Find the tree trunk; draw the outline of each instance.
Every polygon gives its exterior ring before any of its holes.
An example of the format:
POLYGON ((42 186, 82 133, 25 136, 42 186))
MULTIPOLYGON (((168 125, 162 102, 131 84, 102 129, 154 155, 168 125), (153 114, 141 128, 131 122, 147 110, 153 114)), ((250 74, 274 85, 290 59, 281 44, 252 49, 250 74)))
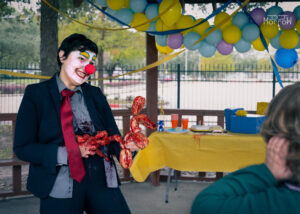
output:
MULTIPOLYGON (((41 42, 40 49, 41 69, 42 75, 52 76, 58 69, 57 61, 56 60, 57 56, 58 42, 58 24, 57 26, 58 15, 56 11, 55 11, 43 2, 41 2, 41 17, 40 30, 41 42)), ((48 0, 48 2, 52 5, 57 8, 59 8, 59 5, 57 0, 48 0)))
POLYGON ((104 52, 102 48, 99 48, 98 57, 98 75, 99 81, 98 79, 98 84, 104 94, 104 85, 103 81, 104 82, 102 78, 103 78, 104 70, 104 52))

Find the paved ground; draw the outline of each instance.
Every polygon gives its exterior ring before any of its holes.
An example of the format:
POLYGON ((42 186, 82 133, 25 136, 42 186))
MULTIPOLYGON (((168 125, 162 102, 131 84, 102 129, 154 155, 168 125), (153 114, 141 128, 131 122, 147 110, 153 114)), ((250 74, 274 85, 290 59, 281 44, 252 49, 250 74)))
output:
MULTIPOLYGON (((135 183, 137 182, 126 183, 121 186, 122 191, 133 214, 188 214, 190 211, 191 205, 195 197, 203 188, 207 187, 210 183, 205 182, 179 181, 178 186, 178 190, 174 192, 174 186, 171 186, 169 193, 169 203, 165 203, 165 197, 166 183, 161 183, 161 185, 157 187, 153 187, 149 182, 142 183, 135 183)), ((4 200, 0 200, 0 213, 7 214, 39 214, 39 200, 31 195, 26 197, 16 198, 11 198, 4 200)))

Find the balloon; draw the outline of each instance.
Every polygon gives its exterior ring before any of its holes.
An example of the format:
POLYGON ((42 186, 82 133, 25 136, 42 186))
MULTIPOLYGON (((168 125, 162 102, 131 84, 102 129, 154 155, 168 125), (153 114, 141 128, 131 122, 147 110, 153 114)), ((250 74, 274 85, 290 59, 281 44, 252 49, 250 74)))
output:
MULTIPOLYGON (((224 12, 222 12, 218 13, 215 17, 214 21, 214 25, 222 24, 220 23, 222 22, 227 18, 229 18, 229 15, 228 14, 224 12)), ((228 26, 231 25, 231 19, 228 19, 227 21, 220 26, 221 31, 222 30, 228 26)))
MULTIPOLYGON (((198 25, 197 26, 193 28, 193 31, 197 32, 198 34, 203 35, 207 29, 208 29, 210 25, 209 25, 208 21, 203 22, 202 24, 198 25)), ((203 20, 205 19, 202 18, 197 19, 194 23, 194 25, 198 24, 199 23, 203 20)))
POLYGON ((293 11, 293 12, 295 15, 297 20, 299 20, 300 18, 300 5, 296 7, 293 11))
POLYGON ((223 55, 227 55, 231 53, 233 50, 233 45, 228 43, 223 40, 221 40, 219 44, 218 42, 217 48, 218 52, 223 55))
POLYGON ((170 27, 163 23, 164 22, 160 19, 158 19, 156 23, 156 30, 159 31, 167 31, 173 29, 175 29, 175 26, 172 26, 170 27))
POLYGON ((130 0, 129 2, 129 6, 131 10, 135 13, 140 13, 144 12, 145 8, 146 8, 147 2, 146 0, 130 0))
POLYGON ((246 41, 242 39, 241 39, 235 44, 234 45, 234 46, 239 53, 244 53, 250 50, 251 46, 251 43, 246 41))
MULTIPOLYGON (((265 47, 262 42, 260 37, 257 38, 257 39, 252 42, 252 45, 255 50, 260 51, 264 51, 265 49, 265 47)), ((269 44, 269 39, 267 38, 265 38, 265 40, 267 44, 268 47, 269 44)))
POLYGON ((157 17, 159 13, 158 12, 158 5, 156 4, 149 4, 146 9, 145 12, 146 17, 150 20, 156 17, 156 15, 157 17))
POLYGON ((264 21, 262 25, 261 24, 260 29, 262 33, 265 37, 270 38, 270 39, 275 37, 278 33, 279 31, 277 22, 269 20, 265 20, 267 21, 264 21))
POLYGON ((173 49, 169 48, 171 47, 165 46, 166 47, 160 46, 160 45, 156 43, 156 47, 159 53, 160 52, 162 54, 169 54, 173 52, 173 49))
POLYGON ((168 36, 167 43, 168 46, 173 49, 177 49, 181 47, 183 43, 183 34, 179 33, 175 33, 177 34, 171 34, 168 36))
POLYGON ((199 40, 201 36, 198 33, 194 32, 189 32, 189 33, 185 35, 183 39, 183 43, 186 48, 190 50, 195 50, 199 48, 200 43, 194 44, 195 42, 199 40))
POLYGON ((277 22, 278 17, 283 11, 283 9, 281 7, 277 6, 273 6, 269 8, 266 11, 267 20, 273 20, 277 22))
POLYGON ((102 7, 107 7, 107 1, 105 0, 96 0, 96 3, 102 7))
MULTIPOLYGON (((147 31, 154 31, 155 33, 156 29, 156 26, 155 28, 157 20, 156 20, 152 22, 151 22, 149 27, 147 31)), ((150 33, 149 33, 149 35, 155 35, 150 33)))
MULTIPOLYGON (((108 7, 107 7, 105 11, 107 13, 114 17, 115 17, 115 15, 117 11, 115 10, 113 10, 108 7)), ((115 20, 108 16, 107 15, 108 20, 112 21, 116 21, 115 20)))
MULTIPOLYGON (((175 25, 176 29, 182 29, 191 27, 195 24, 194 23, 193 17, 192 17, 188 15, 182 15, 178 21, 177 21, 175 25)), ((188 30, 182 31, 183 35, 187 34, 187 33, 192 31, 194 29, 190 29, 188 30)))
POLYGON ((265 11, 261 8, 257 8, 253 9, 250 13, 250 15, 253 19, 256 24, 260 26, 264 21, 266 17, 266 15, 265 11))
POLYGON ((281 13, 279 19, 278 17, 278 22, 281 28, 285 30, 288 30, 294 28, 296 21, 296 17, 293 12, 289 11, 284 11, 286 12, 281 13))
POLYGON ((296 32, 297 31, 300 35, 300 20, 298 20, 295 25, 296 32))
POLYGON ((168 35, 155 35, 155 42, 159 45, 165 47, 163 46, 167 46, 167 43, 168 35))
POLYGON ((216 47, 213 45, 209 44, 204 41, 202 41, 201 40, 200 45, 198 49, 201 55, 205 57, 211 57, 215 54, 216 50, 216 47))
POLYGON ((129 6, 129 0, 124 0, 124 7, 128 9, 130 9, 129 6))
POLYGON ((256 24, 250 23, 246 24, 242 29, 242 38, 247 41, 250 42, 254 41, 255 40, 259 37, 259 28, 256 24))
POLYGON ((124 0, 117 0, 119 1, 113 0, 107 0, 107 5, 110 9, 114 10, 118 10, 122 8, 122 6, 123 8, 125 4, 123 3, 125 3, 124 0))
POLYGON ((280 48, 282 49, 278 49, 275 54, 275 60, 278 65, 279 66, 283 68, 290 68, 294 66, 297 63, 298 59, 298 55, 295 49, 288 49, 280 48))
POLYGON ((272 38, 270 41, 271 45, 276 49, 279 49, 283 47, 280 45, 279 39, 282 32, 283 31, 279 31, 279 32, 276 37, 272 38))
MULTIPOLYGON (((216 30, 212 32, 205 38, 206 42, 212 45, 216 45, 218 43, 222 40, 222 31, 219 29, 216 30)), ((207 32, 215 26, 210 26, 212 27, 210 27, 205 31, 207 32)))
POLYGON ((298 35, 299 37, 299 41, 296 47, 294 48, 296 49, 300 49, 300 35, 298 35))
POLYGON ((122 9, 116 11, 115 13, 115 17, 121 21, 127 24, 128 25, 132 22, 133 16, 133 14, 131 10, 126 8, 122 8, 122 9))
POLYGON ((249 18, 246 14, 242 12, 238 12, 237 14, 233 16, 232 20, 232 24, 235 25, 241 29, 242 29, 242 27, 248 23, 249 23, 249 18))
POLYGON ((292 49, 296 47, 299 41, 299 37, 297 33, 297 32, 292 29, 293 30, 287 30, 282 32, 279 38, 280 45, 284 48, 287 49, 292 49))
MULTIPOLYGON (((173 26, 179 19, 181 16, 181 5, 179 1, 177 0, 173 0, 176 1, 176 4, 170 8, 167 12, 162 15, 161 14, 161 19, 164 23, 165 24, 169 26, 173 26)), ((160 14, 173 4, 173 1, 168 0, 164 0, 160 3, 159 8, 159 14, 160 14)))
POLYGON ((136 30, 141 31, 145 31, 149 28, 150 24, 149 22, 147 23, 146 22, 149 21, 146 16, 144 13, 135 13, 134 12, 133 17, 131 24, 130 24, 131 26, 136 28, 136 30), (143 24, 144 25, 138 26, 141 24, 143 24), (144 24, 142 23, 146 23, 146 24, 144 24), (135 27, 136 26, 138 27, 135 27))
POLYGON ((226 41, 228 43, 233 44, 238 42, 241 38, 241 32, 240 28, 234 25, 231 25, 227 27, 223 30, 223 37, 224 41, 226 41))

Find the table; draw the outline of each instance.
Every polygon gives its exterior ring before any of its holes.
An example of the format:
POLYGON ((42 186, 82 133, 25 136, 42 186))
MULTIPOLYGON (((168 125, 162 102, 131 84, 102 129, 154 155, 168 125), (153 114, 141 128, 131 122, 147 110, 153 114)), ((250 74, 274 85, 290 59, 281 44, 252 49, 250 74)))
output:
POLYGON ((145 181, 149 174, 165 167, 172 168, 176 170, 183 171, 216 172, 231 172, 252 164, 256 164, 263 163, 265 159, 266 145, 263 139, 260 135, 239 134, 228 133, 226 134, 208 134, 190 133, 178 134, 163 132, 154 132, 149 137, 149 145, 144 149, 139 151, 135 158, 131 167, 130 171, 134 179, 139 182, 145 181))

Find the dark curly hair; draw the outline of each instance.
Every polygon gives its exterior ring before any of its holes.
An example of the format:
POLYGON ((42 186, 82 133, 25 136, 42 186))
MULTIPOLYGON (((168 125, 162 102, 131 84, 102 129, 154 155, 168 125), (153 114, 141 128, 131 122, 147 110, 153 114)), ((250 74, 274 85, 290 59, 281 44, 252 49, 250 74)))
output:
POLYGON ((300 184, 300 82, 284 87, 272 100, 267 110, 267 117, 261 129, 261 133, 267 143, 270 139, 270 138, 277 135, 286 138, 290 142, 288 155, 287 158, 287 165, 291 170, 293 174, 293 181, 300 184))

